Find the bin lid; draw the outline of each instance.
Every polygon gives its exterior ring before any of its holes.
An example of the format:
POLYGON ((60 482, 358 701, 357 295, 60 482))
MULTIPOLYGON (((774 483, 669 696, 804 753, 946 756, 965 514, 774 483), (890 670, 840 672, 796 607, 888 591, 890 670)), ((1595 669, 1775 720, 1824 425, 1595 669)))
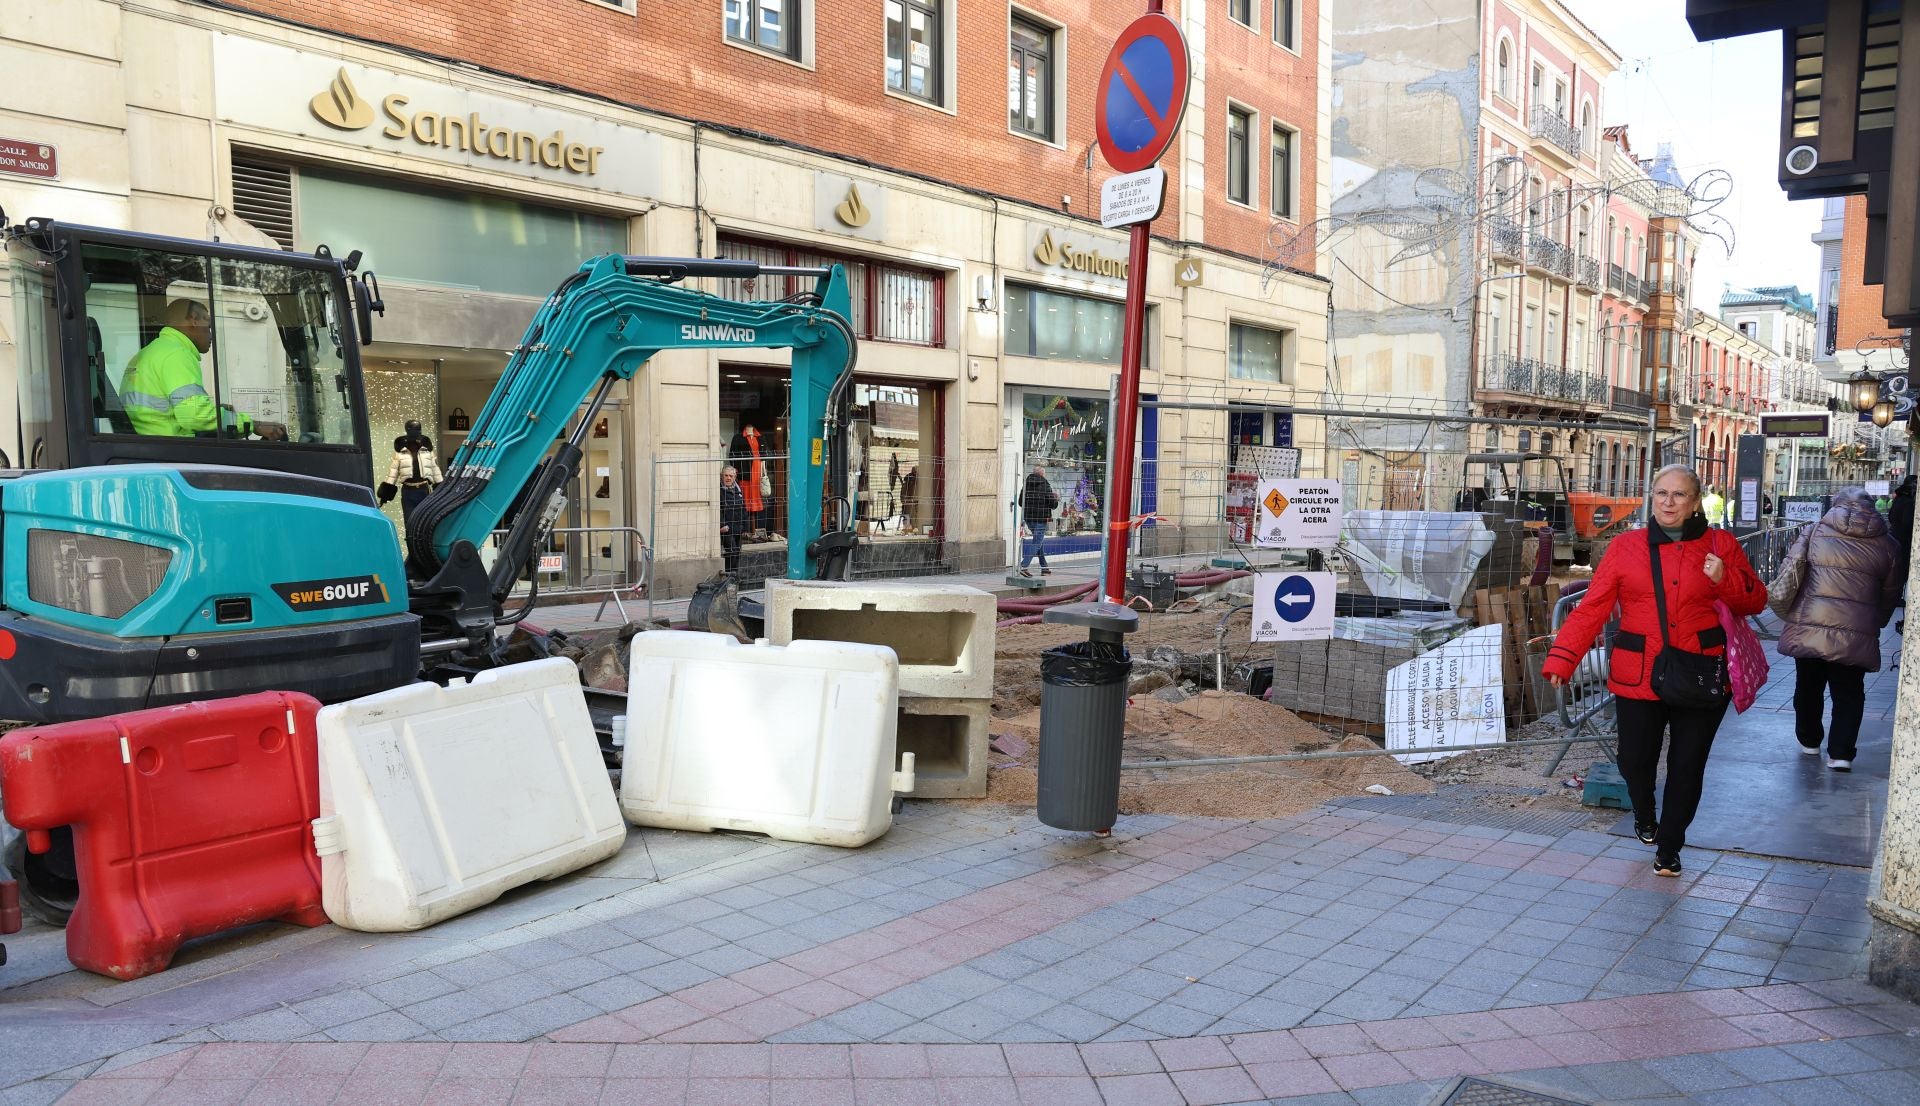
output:
POLYGON ((1139 615, 1134 609, 1120 604, 1101 602, 1081 602, 1052 607, 1043 612, 1043 622, 1083 626, 1095 630, 1124 634, 1135 632, 1139 627, 1139 615))

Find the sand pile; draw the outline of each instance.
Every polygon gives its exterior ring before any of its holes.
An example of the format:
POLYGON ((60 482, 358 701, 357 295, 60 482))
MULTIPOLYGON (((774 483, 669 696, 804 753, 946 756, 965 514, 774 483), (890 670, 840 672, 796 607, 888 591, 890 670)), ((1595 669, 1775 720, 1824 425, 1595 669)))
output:
MULTIPOLYGON (((1382 784, 1397 793, 1430 792, 1434 785, 1387 756, 1253 765, 1129 770, 1122 775, 1121 811, 1245 818, 1285 817, 1307 811, 1330 799, 1362 793, 1369 784, 1382 784)), ((1128 710, 1124 758, 1127 762, 1263 755, 1322 750, 1375 748, 1369 739, 1337 735, 1301 720, 1288 710, 1239 693, 1209 690, 1176 702, 1149 695, 1135 695, 1128 710)), ((1043 625, 1002 628, 997 634, 996 697, 991 732, 1015 739, 1002 745, 1026 748, 1016 757, 997 752, 990 756, 989 799, 1019 804, 1035 802, 1039 728, 1039 653, 1048 646, 1085 639, 1082 629, 1043 625)), ((1137 658, 1169 645, 1190 657, 1190 669, 1213 650, 1218 612, 1147 616, 1128 645, 1137 658)), ((1251 654, 1243 620, 1229 631, 1229 650, 1240 658, 1251 654)))

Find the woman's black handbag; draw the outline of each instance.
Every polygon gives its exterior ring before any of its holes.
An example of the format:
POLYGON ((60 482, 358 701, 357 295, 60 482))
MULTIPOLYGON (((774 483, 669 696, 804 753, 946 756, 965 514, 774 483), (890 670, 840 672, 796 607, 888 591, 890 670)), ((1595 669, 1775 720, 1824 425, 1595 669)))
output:
POLYGON ((1681 709, 1710 710, 1725 707, 1730 699, 1730 686, 1725 658, 1684 651, 1673 647, 1667 637, 1668 618, 1663 575, 1654 533, 1649 532, 1648 542, 1661 635, 1661 650, 1654 659, 1650 675, 1650 687, 1664 704, 1681 709))

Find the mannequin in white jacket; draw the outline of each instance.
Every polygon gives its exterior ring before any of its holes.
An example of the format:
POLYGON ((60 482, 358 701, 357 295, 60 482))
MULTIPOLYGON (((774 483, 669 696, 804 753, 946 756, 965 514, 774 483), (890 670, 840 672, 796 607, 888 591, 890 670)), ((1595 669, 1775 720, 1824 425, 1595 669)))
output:
POLYGON ((406 422, 406 433, 395 439, 395 450, 386 480, 379 486, 379 502, 384 505, 399 493, 404 518, 443 480, 429 439, 424 436, 421 425, 416 419, 406 422))

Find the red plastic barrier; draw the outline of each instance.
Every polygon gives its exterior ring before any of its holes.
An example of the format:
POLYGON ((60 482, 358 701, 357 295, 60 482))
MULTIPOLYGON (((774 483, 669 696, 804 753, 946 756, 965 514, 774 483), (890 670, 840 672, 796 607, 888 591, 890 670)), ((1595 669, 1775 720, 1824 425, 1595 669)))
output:
POLYGON ((272 919, 308 926, 323 924, 319 860, 313 850, 310 821, 318 816, 318 770, 314 720, 320 703, 300 693, 269 692, 11 732, 0 739, 0 785, 8 821, 26 832, 29 850, 45 851, 49 829, 72 825, 81 894, 66 931, 69 960, 80 968, 121 979, 133 979, 165 969, 182 943, 195 937, 272 919))

